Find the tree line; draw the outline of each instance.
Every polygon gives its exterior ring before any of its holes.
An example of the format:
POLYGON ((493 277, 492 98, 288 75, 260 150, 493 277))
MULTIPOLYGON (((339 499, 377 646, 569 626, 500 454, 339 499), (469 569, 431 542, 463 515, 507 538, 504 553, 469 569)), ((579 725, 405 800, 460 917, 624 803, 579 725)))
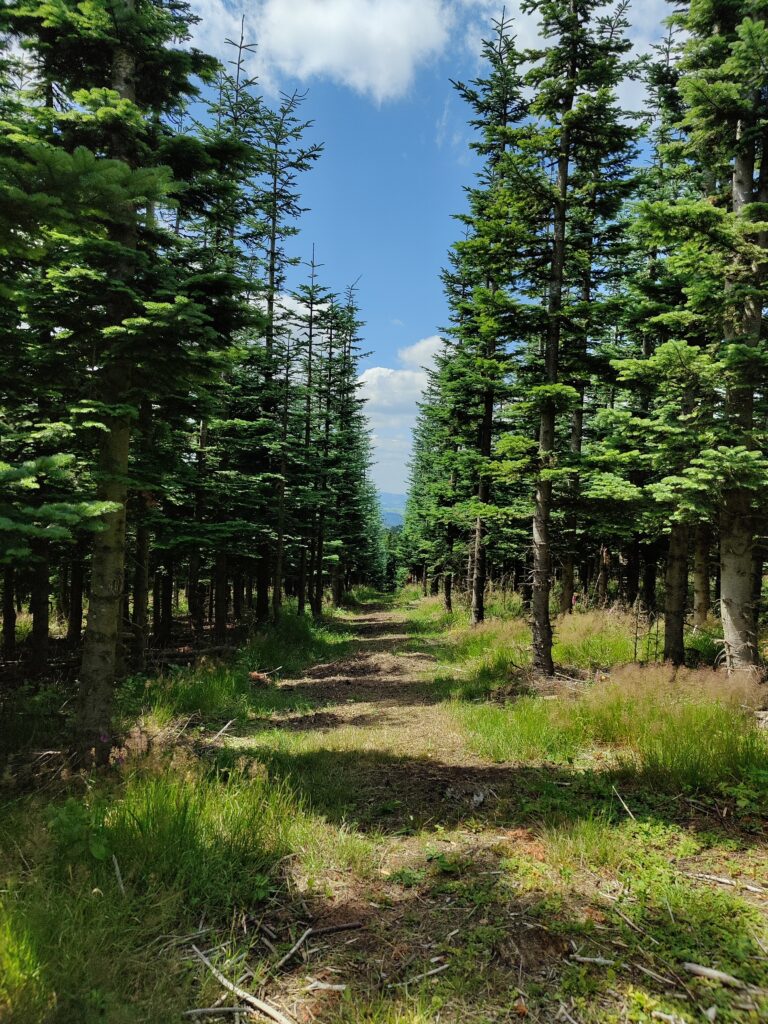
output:
POLYGON ((651 57, 632 56, 626 2, 609 9, 597 0, 526 0, 521 8, 538 19, 538 44, 519 49, 511 20, 503 15, 484 47, 484 71, 475 81, 454 85, 470 108, 474 150, 481 164, 443 277, 451 318, 419 412, 402 549, 411 572, 432 580, 450 610, 454 585, 469 592, 473 623, 483 622, 488 579, 506 580, 522 591, 531 614, 534 666, 552 673, 552 616, 570 613, 578 591, 604 603, 610 594, 654 612, 663 604, 666 659, 681 664, 692 570, 694 623, 703 625, 718 601, 728 670, 756 665, 766 526, 766 357, 764 316, 768 226, 768 3, 709 0, 674 4, 651 57), (642 111, 627 110, 620 99, 628 96, 642 111))
POLYGON ((76 746, 83 758, 108 759, 115 680, 147 667, 148 645, 166 645, 182 627, 196 643, 209 634, 223 640, 233 622, 275 622, 288 594, 300 612, 320 615, 328 593, 337 604, 354 581, 379 578, 384 558, 377 498, 369 477, 370 443, 358 382, 362 324, 354 286, 339 294, 324 284, 314 250, 302 268, 295 254, 303 179, 321 155, 297 92, 266 103, 248 69, 253 48, 243 36, 230 42, 231 60, 221 63, 189 44, 194 18, 186 2, 155 0, 10 0, 0 12, 0 218, 2 274, 0 313, 0 556, 3 574, 3 654, 9 679, 56 673, 56 652, 64 646, 79 681, 76 746), (19 644, 17 615, 31 612, 31 637, 19 644), (66 639, 51 636, 52 611, 66 623, 66 639))

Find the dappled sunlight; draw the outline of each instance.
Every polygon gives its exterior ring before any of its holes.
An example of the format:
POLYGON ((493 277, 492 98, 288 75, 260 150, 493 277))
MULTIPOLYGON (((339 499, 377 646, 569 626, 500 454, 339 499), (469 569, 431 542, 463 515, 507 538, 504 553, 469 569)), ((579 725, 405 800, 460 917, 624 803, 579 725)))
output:
MULTIPOLYGON (((168 1020, 218 999, 222 989, 191 951, 192 943, 207 951, 215 966, 299 1021, 308 1011, 325 1024, 430 1024, 471 1020, 481 1005, 492 1019, 555 1019, 561 1004, 579 1021, 601 1024, 617 1013, 678 1015, 683 1022, 703 999, 728 1017, 737 996, 760 1017, 766 983, 765 838, 760 780, 768 765, 765 736, 753 714, 765 692, 748 677, 728 681, 715 670, 625 665, 541 683, 504 654, 527 626, 518 620, 492 619, 478 631, 456 622, 444 636, 440 605, 431 600, 412 608, 367 605, 341 616, 299 669, 252 694, 242 681, 255 655, 249 650, 235 663, 181 671, 153 684, 164 696, 145 711, 149 742, 128 747, 113 775, 48 804, 23 796, 6 818, 0 862, 6 886, 0 898, 0 1011, 13 1004, 15 1024, 121 1019, 121 1005, 168 1020), (686 962, 718 967, 752 988, 718 989, 685 971, 686 962), (318 934, 277 970, 276 966, 310 927, 318 934)), ((591 639, 600 620, 597 614, 581 624, 591 639)), ((580 643, 578 615, 569 642, 580 643)))

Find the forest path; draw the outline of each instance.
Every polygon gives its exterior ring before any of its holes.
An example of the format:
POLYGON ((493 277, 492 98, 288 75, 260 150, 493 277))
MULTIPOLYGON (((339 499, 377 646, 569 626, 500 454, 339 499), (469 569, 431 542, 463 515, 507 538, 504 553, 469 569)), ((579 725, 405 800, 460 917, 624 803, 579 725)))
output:
POLYGON ((332 635, 350 637, 343 656, 278 683, 281 709, 223 741, 298 797, 299 832, 294 849, 285 860, 285 884, 264 917, 282 945, 271 955, 281 968, 261 975, 262 993, 301 1024, 508 1024, 526 1017, 535 1024, 603 1024, 661 1019, 693 1024, 714 1000, 708 991, 698 1006, 680 964, 689 960, 759 980, 767 940, 756 933, 765 912, 764 897, 717 886, 719 876, 765 878, 763 841, 676 798, 666 800, 644 790, 642 780, 622 780, 622 795, 635 810, 630 818, 616 799, 605 761, 597 755, 585 769, 559 762, 492 762, 473 752, 458 706, 439 676, 463 672, 455 637, 443 628, 437 604, 400 606, 374 604, 340 615, 328 626, 332 635), (317 930, 284 965, 277 959, 310 929, 317 930), (747 950, 729 946, 734 928, 747 950))
POLYGON ((314 666, 299 678, 284 680, 278 685, 281 692, 313 706, 313 710, 281 719, 280 726, 293 730, 318 732, 332 738, 332 747, 347 743, 357 748, 396 755, 438 760, 444 764, 463 765, 470 762, 460 730, 432 691, 430 684, 437 669, 437 659, 429 651, 429 640, 419 638, 410 631, 411 621, 403 610, 374 606, 364 611, 345 616, 342 624, 354 636, 351 653, 336 661, 314 666))
POLYGON ((289 778, 315 808, 337 823, 350 821, 366 832, 382 831, 391 834, 418 828, 454 826, 486 802, 486 795, 515 782, 507 766, 493 765, 471 751, 458 721, 434 682, 441 666, 430 649, 439 641, 419 634, 418 623, 402 608, 371 605, 338 621, 352 638, 348 652, 338 660, 313 666, 297 678, 284 679, 277 685, 281 696, 296 710, 254 724, 243 737, 232 737, 230 743, 255 752, 270 763, 271 770, 289 778))

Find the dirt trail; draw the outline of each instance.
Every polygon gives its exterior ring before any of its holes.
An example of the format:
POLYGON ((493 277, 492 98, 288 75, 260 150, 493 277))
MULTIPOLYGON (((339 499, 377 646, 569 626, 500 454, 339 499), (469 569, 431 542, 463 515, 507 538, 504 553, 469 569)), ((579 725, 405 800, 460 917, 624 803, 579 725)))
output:
POLYGON ((282 680, 280 689, 319 706, 319 710, 281 720, 281 727, 296 730, 312 730, 333 735, 333 748, 348 744, 366 750, 435 760, 447 765, 469 765, 462 738, 452 718, 430 692, 428 684, 437 667, 436 658, 425 649, 414 650, 414 637, 407 631, 407 616, 399 610, 370 609, 345 619, 356 638, 354 653, 338 661, 315 666, 299 679, 282 680))
MULTIPOLYGON (((304 962, 295 962, 271 983, 270 995, 300 1023, 353 1024, 360 1022, 486 1022, 499 984, 503 1003, 509 1003, 509 971, 521 972, 521 954, 501 950, 497 956, 500 981, 487 968, 481 989, 456 996, 441 1010, 424 1018, 394 1009, 408 1004, 410 980, 432 970, 428 988, 450 967, 456 969, 463 956, 453 950, 455 934, 470 921, 483 931, 492 918, 475 900, 485 900, 499 881, 502 844, 530 842, 528 831, 502 828, 493 820, 498 797, 512 781, 508 767, 488 764, 469 751, 453 716, 431 684, 440 666, 429 650, 430 641, 409 630, 407 611, 369 607, 343 621, 355 638, 352 651, 340 660, 314 666, 299 678, 282 680, 278 687, 313 709, 278 716, 238 742, 278 747, 271 771, 288 771, 293 787, 307 795, 313 810, 331 824, 370 837, 375 846, 373 863, 363 870, 330 868, 311 879, 299 869, 292 877, 308 915, 291 927, 298 934, 309 921, 320 927, 356 920, 364 926, 350 937, 346 931, 327 936, 304 962), (334 991, 306 993, 307 978, 348 985, 351 1004, 334 991), (454 865, 462 864, 462 882, 454 893, 442 885, 454 881, 454 865), (290 734, 290 742, 269 740, 275 730, 290 734), (342 791, 341 806, 325 789, 342 791), (377 1005, 370 1015, 361 1007, 377 1005)), ((543 948, 555 947, 543 933, 526 933, 526 960, 539 964, 543 948)), ((519 924, 505 919, 505 937, 518 934, 519 924)), ((508 914, 504 900, 499 900, 499 913, 508 914)), ((473 952, 470 974, 477 969, 473 952)))
MULTIPOLYGON (((296 711, 275 715, 227 741, 255 754, 274 779, 285 779, 306 804, 320 833, 286 863, 286 900, 272 909, 270 922, 286 947, 311 926, 321 931, 266 983, 264 993, 299 1024, 507 1024, 525 1017, 535 1024, 650 1020, 628 1012, 630 991, 649 989, 649 976, 664 984, 670 968, 667 958, 668 910, 647 909, 639 926, 613 907, 628 891, 611 867, 575 858, 561 874, 535 818, 558 817, 568 841, 569 825, 616 811, 610 786, 601 784, 597 760, 591 773, 560 763, 493 763, 472 752, 458 719, 435 680, 441 668, 434 652, 439 641, 420 635, 407 610, 369 607, 343 620, 354 641, 349 654, 278 685, 296 711), (615 979, 601 976, 601 966, 623 956, 639 945, 615 979), (597 969, 588 976, 571 961, 575 953, 597 969)), ((680 813, 690 834, 719 827, 712 819, 654 801, 646 825, 661 843, 664 827, 677 828, 680 813)), ((724 866, 705 843, 699 855, 681 863, 681 879, 695 869, 704 878, 737 870, 730 853, 724 866)), ((691 840, 680 830, 670 845, 670 858, 678 857, 677 844, 691 840)), ((694 1017, 669 1015, 679 1004, 665 1002, 665 1018, 691 1022, 694 1017)), ((715 951, 702 946, 697 962, 716 963, 715 951)), ((637 799, 627 784, 622 794, 637 807, 637 799)), ((627 907, 637 914, 640 901, 633 895, 627 907)))

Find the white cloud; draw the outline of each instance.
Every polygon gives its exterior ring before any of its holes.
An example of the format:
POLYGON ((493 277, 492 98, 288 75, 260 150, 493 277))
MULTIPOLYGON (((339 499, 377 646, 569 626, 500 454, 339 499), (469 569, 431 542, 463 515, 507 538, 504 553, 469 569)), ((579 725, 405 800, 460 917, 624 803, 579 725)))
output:
POLYGON ((411 448, 411 435, 417 412, 417 407, 427 383, 427 369, 442 345, 439 336, 431 336, 398 351, 399 368, 374 366, 361 374, 361 397, 366 399, 366 412, 373 431, 373 442, 375 454, 374 479, 380 490, 402 494, 406 488, 407 464, 411 448))
POLYGON ((304 80, 314 77, 326 78, 370 96, 377 102, 399 98, 410 89, 417 68, 443 52, 449 41, 453 10, 446 0, 278 0, 262 0, 258 7, 255 20, 263 60, 284 75, 304 80))
MULTIPOLYGON (((287 78, 304 82, 321 77, 350 88, 379 102, 401 98, 408 92, 419 68, 451 49, 480 56, 481 40, 490 34, 492 22, 505 6, 521 49, 539 43, 537 18, 520 10, 520 0, 436 0, 251 0, 245 10, 245 41, 258 44, 257 56, 251 61, 250 73, 258 72, 263 90, 274 93, 287 78)), ((228 61, 233 55, 224 39, 239 39, 242 8, 233 0, 191 0, 194 13, 202 19, 194 30, 194 44, 228 61)), ((629 14, 632 27, 629 33, 639 52, 646 52, 650 43, 663 35, 662 19, 669 14, 667 0, 635 0, 629 14)), ((453 118, 446 106, 436 125, 438 145, 450 138, 453 118)))
POLYGON ((443 345, 443 340, 438 334, 421 340, 410 346, 399 350, 398 355, 399 360, 407 367, 420 370, 431 365, 443 345))

